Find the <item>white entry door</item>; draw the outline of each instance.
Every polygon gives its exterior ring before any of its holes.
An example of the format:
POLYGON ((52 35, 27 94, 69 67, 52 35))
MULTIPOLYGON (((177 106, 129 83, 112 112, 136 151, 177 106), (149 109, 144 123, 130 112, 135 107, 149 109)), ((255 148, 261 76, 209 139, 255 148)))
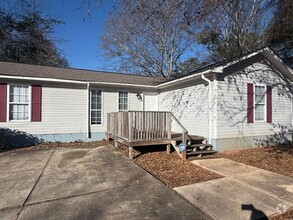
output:
POLYGON ((144 111, 158 111, 158 95, 154 93, 146 93, 148 94, 144 94, 143 101, 144 99, 144 111))

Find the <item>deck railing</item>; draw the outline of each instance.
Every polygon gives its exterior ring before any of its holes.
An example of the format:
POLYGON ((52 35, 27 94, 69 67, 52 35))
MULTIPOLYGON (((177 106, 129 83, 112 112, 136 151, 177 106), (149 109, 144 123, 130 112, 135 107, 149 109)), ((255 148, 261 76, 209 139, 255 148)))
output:
POLYGON ((138 140, 159 139, 171 139, 171 117, 172 117, 170 112, 133 111, 126 112, 120 112, 108 113, 107 118, 107 133, 126 140, 129 142, 138 140))
POLYGON ((143 111, 129 111, 127 112, 115 112, 107 114, 107 133, 115 137, 118 137, 128 142, 143 140, 155 140, 162 139, 171 140, 171 136, 172 132, 171 129, 172 119, 182 130, 182 142, 185 143, 187 131, 184 127, 171 112, 165 112, 143 111))

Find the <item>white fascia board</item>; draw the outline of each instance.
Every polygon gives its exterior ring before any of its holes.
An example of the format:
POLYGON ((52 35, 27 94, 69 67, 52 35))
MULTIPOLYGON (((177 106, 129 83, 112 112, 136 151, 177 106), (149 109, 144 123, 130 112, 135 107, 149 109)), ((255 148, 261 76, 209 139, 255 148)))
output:
MULTIPOLYGON (((14 76, 0 75, 0 79, 10 79, 23 80, 34 81, 53 82, 67 83, 74 84, 81 84, 85 85, 89 82, 84 81, 70 80, 57 79, 51 78, 44 78, 34 77, 30 77, 14 76)), ((147 85, 131 84, 119 83, 101 82, 90 82, 91 85, 103 85, 108 86, 106 85, 113 86, 118 86, 133 87, 138 88, 136 87, 143 88, 151 88, 155 89, 157 87, 155 86, 147 85)))
POLYGON ((211 70, 208 70, 194 74, 189 75, 185 77, 180 78, 175 80, 160 84, 161 85, 156 86, 157 89, 160 89, 165 88, 172 85, 194 78, 198 76, 202 76, 200 75, 214 72, 214 69, 209 69, 211 70))
POLYGON ((146 85, 132 84, 118 83, 102 82, 91 82, 90 81, 91 85, 104 85, 108 86, 106 85, 112 86, 110 85, 117 86, 132 87, 147 88, 151 88, 155 89, 156 87, 157 86, 146 85))
POLYGON ((76 84, 86 84, 88 83, 83 81, 67 80, 60 79, 48 78, 31 77, 14 76, 0 75, 0 79, 10 79, 23 80, 36 81, 53 82, 69 83, 76 84))
POLYGON ((228 67, 234 64, 249 58, 261 53, 261 54, 269 60, 272 58, 279 62, 280 63, 293 75, 293 71, 278 55, 272 50, 268 47, 266 47, 264 48, 259 50, 253 53, 248 54, 248 55, 231 62, 230 62, 225 65, 220 67, 223 71, 223 69, 228 67))
POLYGON ((269 61, 271 57, 272 58, 274 59, 283 65, 288 71, 290 73, 293 75, 293 71, 279 56, 272 50, 270 48, 266 48, 266 51, 263 52, 270 52, 268 53, 263 53, 264 57, 265 56, 269 61))
POLYGON ((222 71, 225 67, 226 68, 232 65, 242 61, 249 58, 254 56, 264 51, 266 48, 265 48, 263 49, 262 49, 253 53, 251 53, 246 56, 240 58, 236 60, 230 62, 222 66, 221 65, 222 71))

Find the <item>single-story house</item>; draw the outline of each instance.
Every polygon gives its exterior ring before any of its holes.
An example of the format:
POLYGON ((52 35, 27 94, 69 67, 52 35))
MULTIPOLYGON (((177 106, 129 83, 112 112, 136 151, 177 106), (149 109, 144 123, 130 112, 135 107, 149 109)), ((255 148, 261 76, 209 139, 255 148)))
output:
MULTIPOLYGON (((51 67, 4 62, 0 62, 0 127, 15 132, 21 132, 38 140, 67 142, 72 141, 89 141, 100 140, 104 138, 107 126, 107 113, 121 111, 171 111, 191 135, 201 135, 219 151, 234 148, 239 148, 263 145, 291 140, 292 120, 292 90, 293 72, 274 51, 267 47, 235 59, 215 64, 198 70, 173 80, 132 75, 76 69, 51 67)), ((179 128, 173 127, 174 132, 179 128)))

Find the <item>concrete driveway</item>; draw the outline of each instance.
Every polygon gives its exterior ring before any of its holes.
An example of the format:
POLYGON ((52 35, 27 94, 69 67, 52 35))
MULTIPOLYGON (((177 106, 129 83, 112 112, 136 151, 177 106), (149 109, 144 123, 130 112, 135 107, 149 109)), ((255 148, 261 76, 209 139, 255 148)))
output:
POLYGON ((236 220, 252 220, 277 214, 279 214, 293 207, 293 178, 288 177, 247 165, 223 158, 219 158, 217 159, 208 159, 191 161, 195 164, 224 176, 224 178, 175 188, 176 191, 214 218, 215 219, 236 220))
POLYGON ((211 219, 209 217, 171 189, 166 186, 128 159, 119 153, 114 151, 113 147, 96 147, 98 148, 75 149, 63 148, 44 150, 30 150, 16 151, 0 154, 0 193, 1 197, 0 204, 0 219, 120 219, 211 219))

